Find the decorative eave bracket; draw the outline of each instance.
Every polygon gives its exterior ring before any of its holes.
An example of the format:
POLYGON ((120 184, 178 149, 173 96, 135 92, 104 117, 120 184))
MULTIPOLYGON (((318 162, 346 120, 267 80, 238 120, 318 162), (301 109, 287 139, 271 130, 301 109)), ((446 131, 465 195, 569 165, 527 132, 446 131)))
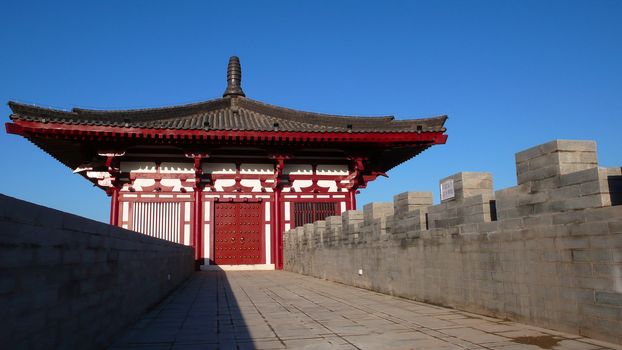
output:
POLYGON ((288 175, 283 175, 283 170, 285 165, 285 161, 292 158, 290 155, 280 154, 274 154, 269 157, 275 161, 275 170, 272 184, 264 184, 264 186, 268 186, 274 189, 281 189, 285 186, 291 184, 291 181, 288 175))
POLYGON ((188 158, 193 159, 193 166, 195 178, 194 189, 196 190, 200 189, 202 190, 207 183, 210 188, 213 186, 213 182, 211 178, 210 174, 204 174, 202 168, 202 160, 209 158, 209 153, 192 152, 188 152, 184 154, 188 158))
POLYGON ((350 160, 350 166, 352 170, 349 175, 341 179, 341 181, 347 181, 349 182, 342 187, 344 187, 355 191, 360 188, 366 188, 368 182, 375 180, 379 176, 389 177, 386 173, 378 171, 368 170, 365 165, 366 157, 354 156, 347 159, 350 160))

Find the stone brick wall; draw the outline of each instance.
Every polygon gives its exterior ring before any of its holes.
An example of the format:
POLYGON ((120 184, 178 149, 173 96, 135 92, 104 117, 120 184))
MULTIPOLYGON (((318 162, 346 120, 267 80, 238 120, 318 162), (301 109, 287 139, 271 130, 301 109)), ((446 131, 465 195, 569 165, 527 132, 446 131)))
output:
POLYGON ((370 203, 360 211, 351 211, 288 231, 285 235, 285 269, 376 291, 455 308, 615 342, 622 343, 622 205, 622 174, 620 168, 599 168, 596 159, 596 144, 589 141, 553 141, 516 154, 518 186, 494 192, 491 175, 487 173, 460 173, 453 176, 455 197, 432 206, 432 193, 410 192, 395 195, 393 203, 370 203))
POLYGON ((5 196, 0 194, 0 315, 2 326, 0 330, 0 348, 12 349, 100 349, 106 347, 120 331, 161 300, 194 272, 193 252, 192 248, 168 242, 5 196))

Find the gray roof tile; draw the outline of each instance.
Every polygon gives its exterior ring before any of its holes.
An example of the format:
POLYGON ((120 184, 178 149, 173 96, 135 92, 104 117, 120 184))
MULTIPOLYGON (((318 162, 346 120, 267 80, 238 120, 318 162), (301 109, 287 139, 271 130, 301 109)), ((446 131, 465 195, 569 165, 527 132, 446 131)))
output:
POLYGON ((199 103, 161 108, 129 110, 92 110, 75 108, 71 111, 63 111, 12 102, 8 102, 13 112, 10 119, 80 125, 150 128, 156 129, 191 130, 207 129, 213 130, 262 131, 318 132, 352 132, 356 133, 373 132, 445 132, 444 124, 446 116, 422 119, 395 120, 393 116, 375 117, 341 116, 299 111, 267 104, 243 97, 222 98, 199 103))

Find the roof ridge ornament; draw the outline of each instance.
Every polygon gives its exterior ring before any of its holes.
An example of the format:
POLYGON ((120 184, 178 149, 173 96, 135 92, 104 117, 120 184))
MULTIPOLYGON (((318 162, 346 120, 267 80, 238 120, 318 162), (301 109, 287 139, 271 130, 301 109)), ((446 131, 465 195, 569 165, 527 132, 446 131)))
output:
POLYGON ((227 72, 227 88, 224 93, 222 97, 235 97, 239 96, 246 97, 241 87, 241 67, 239 59, 237 56, 231 56, 229 60, 227 72))

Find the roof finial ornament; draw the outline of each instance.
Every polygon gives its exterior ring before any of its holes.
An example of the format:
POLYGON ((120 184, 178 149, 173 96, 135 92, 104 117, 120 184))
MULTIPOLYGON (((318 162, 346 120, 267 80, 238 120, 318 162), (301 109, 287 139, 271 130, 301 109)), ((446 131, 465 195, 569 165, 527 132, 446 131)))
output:
POLYGON ((227 74, 227 88, 222 97, 228 97, 245 96, 245 95, 241 87, 241 67, 239 59, 237 56, 231 56, 229 60, 227 74))

